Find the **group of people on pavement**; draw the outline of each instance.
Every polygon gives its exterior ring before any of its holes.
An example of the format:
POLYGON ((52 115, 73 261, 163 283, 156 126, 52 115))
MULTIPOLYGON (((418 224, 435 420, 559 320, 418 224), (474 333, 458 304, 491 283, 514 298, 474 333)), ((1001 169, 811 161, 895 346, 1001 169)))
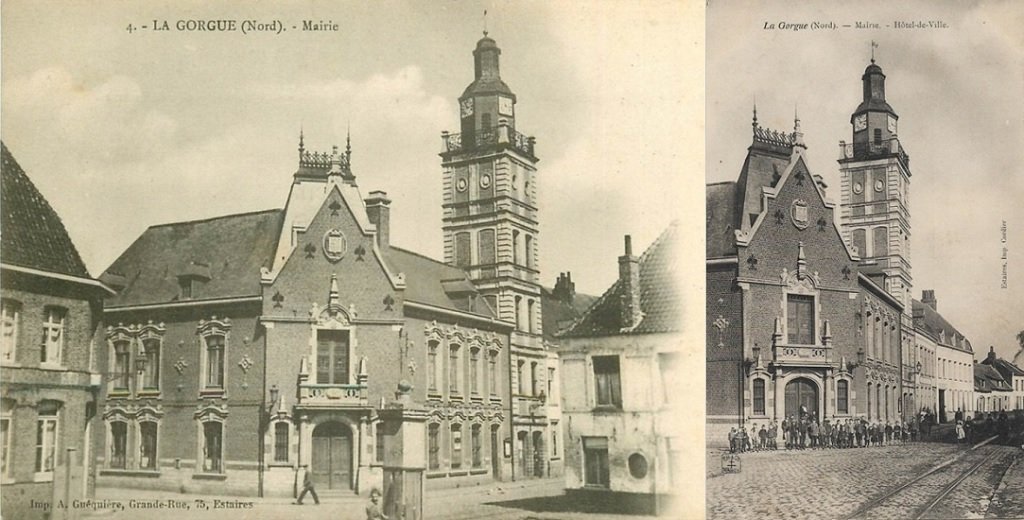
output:
POLYGON ((753 423, 749 429, 733 427, 728 435, 730 451, 734 453, 752 451, 777 450, 780 436, 786 450, 823 449, 880 446, 906 443, 926 439, 930 434, 934 418, 928 411, 896 421, 869 421, 863 418, 837 419, 819 421, 815 413, 801 409, 798 416, 790 415, 779 423, 773 420, 760 425, 753 423))
MULTIPOLYGON (((835 419, 819 421, 815 413, 801 409, 797 416, 789 415, 779 423, 774 420, 761 424, 753 423, 747 428, 732 427, 728 435, 730 451, 736 453, 755 451, 778 450, 780 443, 787 450, 869 447, 901 444, 931 439, 932 428, 936 423, 936 416, 926 407, 918 414, 894 421, 870 421, 864 418, 835 419)), ((953 430, 957 444, 970 445, 992 436, 997 436, 1012 445, 1019 445, 1024 449, 1024 414, 1018 414, 1011 419, 1006 412, 975 412, 973 417, 958 409, 954 415, 955 426, 953 430)))

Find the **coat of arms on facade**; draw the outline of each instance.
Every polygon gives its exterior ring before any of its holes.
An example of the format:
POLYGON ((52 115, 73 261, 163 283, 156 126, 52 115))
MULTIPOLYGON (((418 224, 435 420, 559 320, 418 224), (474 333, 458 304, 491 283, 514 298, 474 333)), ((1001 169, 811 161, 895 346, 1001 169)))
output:
POLYGON ((808 206, 806 202, 801 199, 795 199, 791 205, 790 212, 790 216, 794 224, 797 228, 802 230, 808 228, 808 206))

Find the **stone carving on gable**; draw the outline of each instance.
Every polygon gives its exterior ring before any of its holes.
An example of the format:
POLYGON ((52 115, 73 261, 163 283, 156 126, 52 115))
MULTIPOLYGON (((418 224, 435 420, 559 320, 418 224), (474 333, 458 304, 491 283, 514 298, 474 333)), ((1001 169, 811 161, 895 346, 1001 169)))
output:
POLYGON ((801 230, 807 229, 809 220, 808 213, 808 206, 807 202, 801 199, 795 199, 790 206, 790 217, 795 227, 801 230))
POLYGON ((346 237, 339 229, 331 229, 325 233, 323 239, 322 250, 326 258, 333 263, 341 260, 347 251, 348 246, 346 237))

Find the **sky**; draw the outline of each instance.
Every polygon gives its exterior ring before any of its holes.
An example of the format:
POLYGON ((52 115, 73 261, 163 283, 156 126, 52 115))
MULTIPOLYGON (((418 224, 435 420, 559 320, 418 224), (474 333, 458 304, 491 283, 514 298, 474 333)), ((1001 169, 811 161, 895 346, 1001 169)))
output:
POLYGON ((863 2, 838 4, 827 2, 737 4, 711 1, 707 10, 707 182, 736 180, 751 140, 751 112, 755 97, 760 125, 791 133, 796 109, 808 148, 808 163, 812 173, 824 175, 830 198, 839 202, 838 141, 852 139, 850 116, 862 99, 861 76, 871 57, 871 41, 878 43, 874 56, 886 75, 886 99, 899 116, 898 138, 910 157, 911 262, 914 296, 920 300, 922 289, 935 289, 939 312, 970 340, 980 361, 992 345, 999 356, 1011 358, 1019 348, 1014 336, 1024 328, 1024 158, 1024 31, 1024 5, 1018 2, 863 2), (798 24, 818 21, 838 24, 877 23, 879 28, 822 30, 779 29, 781 23, 798 24), (895 29, 895 21, 943 21, 946 29, 895 29), (1002 288, 1002 247, 1007 247, 1007 288, 1002 288), (1008 231, 1003 244, 1003 221, 1008 231))
POLYGON ((2 7, 2 130, 4 142, 61 217, 92 275, 99 275, 150 225, 283 207, 297 162, 298 133, 304 130, 306 149, 325 151, 344 143, 350 127, 354 169, 361 191, 387 190, 392 202, 392 243, 441 259, 441 131, 458 131, 457 98, 473 78, 472 51, 485 26, 501 48, 501 76, 517 95, 517 129, 538 139, 541 270, 544 284, 551 286, 560 271, 571 271, 579 292, 599 295, 615 280, 624 234, 632 234, 635 247, 646 248, 675 218, 699 225, 700 206, 680 203, 684 178, 697 188, 703 169, 701 135, 703 92, 686 84, 698 77, 703 57, 702 34, 682 29, 682 21, 701 5, 681 2, 414 2, 91 2, 4 0, 2 7), (281 20, 283 34, 175 31, 178 20, 281 20), (339 24, 337 32, 301 32, 303 19, 339 24), (169 31, 152 31, 153 21, 168 21, 169 31))

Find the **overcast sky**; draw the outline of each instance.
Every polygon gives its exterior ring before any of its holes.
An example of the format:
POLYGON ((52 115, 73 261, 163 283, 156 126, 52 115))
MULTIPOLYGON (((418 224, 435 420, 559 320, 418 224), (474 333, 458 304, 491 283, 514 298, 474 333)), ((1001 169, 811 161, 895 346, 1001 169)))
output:
MULTIPOLYGON (((307 149, 329 151, 332 144, 344 145, 346 130, 351 125, 354 169, 363 194, 382 188, 392 197, 392 243, 441 258, 441 131, 458 129, 457 98, 473 78, 472 50, 482 33, 484 8, 490 33, 502 49, 501 75, 518 96, 517 128, 538 139, 542 281, 551 286, 559 271, 572 271, 578 291, 600 294, 614 281, 624 233, 643 249, 674 219, 684 213, 678 197, 683 176, 696 187, 702 177, 701 140, 684 140, 684 132, 700 132, 704 92, 684 85, 685 78, 698 77, 703 55, 699 33, 680 29, 685 13, 701 7, 677 2, 431 2, 187 2, 143 3, 4 0, 2 10, 3 77, 2 132, 6 144, 62 218, 91 273, 97 276, 150 225, 282 207, 296 166, 298 130, 304 127, 307 149), (175 31, 177 19, 281 20, 288 31, 280 35, 175 31), (339 32, 306 33, 291 28, 305 19, 338 23, 339 32), (154 20, 169 22, 171 31, 127 31, 128 24, 152 26, 154 20)), ((701 208, 691 205, 687 221, 699 223, 701 208)))
POLYGON ((920 299, 921 289, 935 289, 940 312, 971 340, 979 360, 993 344, 1000 355, 1012 357, 1017 348, 1015 334, 1024 328, 1024 114, 1024 5, 1018 2, 886 2, 833 3, 817 1, 760 6, 712 2, 707 11, 707 144, 708 182, 737 179, 750 140, 751 106, 756 95, 759 123, 774 129, 792 132, 794 107, 798 106, 811 172, 825 176, 830 198, 839 201, 838 141, 851 139, 850 116, 862 99, 861 76, 870 59, 870 41, 877 41, 876 59, 886 75, 886 99, 899 116, 899 140, 911 158, 911 262, 915 298, 920 299), (820 31, 764 30, 765 23, 808 23, 816 21, 853 25, 856 21, 880 23, 879 29, 820 31), (1001 289, 1001 226, 1005 220, 1008 227, 1008 289, 1001 289), (886 29, 896 21, 944 21, 948 29, 886 29))

